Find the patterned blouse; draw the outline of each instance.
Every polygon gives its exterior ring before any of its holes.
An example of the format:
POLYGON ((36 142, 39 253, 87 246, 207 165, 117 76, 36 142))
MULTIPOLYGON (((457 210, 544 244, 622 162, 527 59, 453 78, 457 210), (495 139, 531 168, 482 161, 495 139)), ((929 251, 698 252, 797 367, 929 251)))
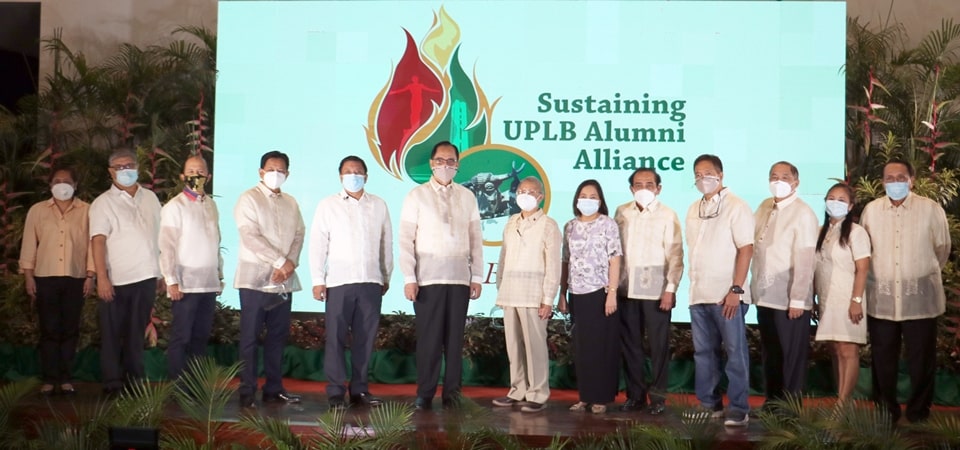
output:
POLYGON ((588 222, 583 222, 576 218, 566 223, 564 227, 564 235, 562 251, 562 261, 568 264, 568 289, 570 293, 581 295, 596 291, 609 285, 609 269, 610 259, 615 256, 622 256, 622 251, 619 230, 615 220, 605 215, 598 215, 596 219, 588 222))

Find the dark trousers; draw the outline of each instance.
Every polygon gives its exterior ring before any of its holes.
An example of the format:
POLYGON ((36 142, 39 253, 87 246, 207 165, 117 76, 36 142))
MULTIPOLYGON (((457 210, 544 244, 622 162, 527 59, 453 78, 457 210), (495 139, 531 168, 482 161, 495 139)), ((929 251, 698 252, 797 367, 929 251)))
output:
POLYGON ((184 293, 180 301, 171 301, 172 320, 167 352, 168 377, 172 380, 180 376, 186 368, 187 361, 205 356, 213 321, 217 295, 214 291, 207 293, 184 293))
POLYGON ((58 384, 70 382, 79 334, 79 326, 84 301, 83 290, 84 279, 61 276, 54 277, 36 277, 36 305, 39 317, 40 339, 39 349, 42 381, 48 384, 58 384))
POLYGON ((109 302, 99 301, 99 313, 101 337, 100 359, 101 365, 101 379, 106 390, 118 390, 122 388, 125 381, 133 381, 145 378, 143 353, 145 329, 150 322, 152 310, 156 296, 157 278, 151 278, 135 283, 114 287, 114 299, 109 302))
POLYGON ((660 311, 660 300, 643 300, 618 297, 618 307, 621 323, 621 343, 626 375, 626 392, 628 398, 645 403, 649 395, 651 404, 664 403, 666 399, 670 353, 671 311, 660 311), (646 358, 643 342, 645 332, 649 341, 652 383, 648 383, 646 377, 646 358))
POLYGON ((606 291, 601 289, 584 295, 570 294, 569 299, 571 315, 575 325, 573 333, 575 370, 580 401, 592 404, 606 404, 614 401, 618 390, 620 353, 620 310, 609 316, 605 314, 606 291))
POLYGON ((442 284, 438 285, 421 286, 414 304, 416 331, 417 396, 421 398, 431 398, 435 396, 441 368, 441 356, 446 363, 443 381, 443 398, 454 398, 460 395, 462 372, 462 355, 465 323, 469 300, 469 286, 461 285, 442 284))
POLYGON ((240 395, 251 396, 257 391, 258 361, 258 339, 262 330, 267 327, 263 344, 263 362, 266 381, 263 387, 263 394, 269 396, 283 392, 282 379, 282 363, 283 351, 289 335, 292 294, 284 302, 279 294, 267 293, 250 289, 239 289, 239 294, 241 306, 239 355, 243 365, 240 372, 241 383, 238 390, 240 395))
POLYGON ((328 288, 326 304, 326 337, 324 363, 324 371, 328 382, 326 392, 328 396, 341 396, 346 394, 346 371, 344 350, 348 343, 347 332, 351 332, 350 348, 351 352, 351 373, 349 389, 352 396, 368 392, 368 376, 370 356, 376 339, 379 322, 383 288, 380 284, 370 283, 358 283, 328 288))
POLYGON ((797 319, 789 319, 787 310, 781 310, 760 306, 757 310, 758 328, 760 332, 766 400, 785 399, 788 395, 801 398, 805 386, 810 342, 810 311, 806 311, 797 319))
POLYGON ((906 405, 906 417, 911 422, 921 421, 929 417, 934 392, 936 361, 937 318, 896 321, 868 317, 867 324, 870 337, 872 360, 872 378, 873 398, 877 405, 888 410, 894 423, 901 417, 901 409, 897 397, 898 368, 902 342, 905 349, 907 366, 911 389, 906 405))

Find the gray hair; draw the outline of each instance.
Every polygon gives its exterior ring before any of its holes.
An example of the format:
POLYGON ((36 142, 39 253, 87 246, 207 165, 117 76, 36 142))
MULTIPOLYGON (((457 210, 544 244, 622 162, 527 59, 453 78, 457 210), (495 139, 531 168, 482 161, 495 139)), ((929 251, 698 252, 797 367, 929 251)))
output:
POLYGON ((114 161, 121 158, 128 157, 134 160, 136 163, 138 159, 136 154, 131 150, 127 148, 118 148, 112 152, 108 158, 108 165, 112 165, 114 161))
POLYGON ((545 194, 544 191, 544 186, 541 180, 534 176, 527 176, 521 180, 517 185, 522 184, 527 182, 534 183, 538 186, 538 190, 541 194, 545 194))

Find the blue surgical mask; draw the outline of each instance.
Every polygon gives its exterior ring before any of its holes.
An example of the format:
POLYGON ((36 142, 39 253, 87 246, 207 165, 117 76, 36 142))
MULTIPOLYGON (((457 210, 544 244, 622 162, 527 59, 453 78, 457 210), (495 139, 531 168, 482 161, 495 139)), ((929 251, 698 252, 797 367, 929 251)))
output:
POLYGON ((341 175, 343 188, 348 192, 353 193, 360 192, 363 188, 365 183, 365 179, 364 175, 356 174, 345 174, 341 175))
POLYGON ((908 182, 892 182, 886 183, 884 185, 887 196, 894 201, 899 201, 903 199, 908 195, 910 190, 908 182))
POLYGON ((845 217, 849 211, 849 207, 848 203, 842 201, 836 200, 826 200, 825 204, 825 208, 827 213, 831 218, 838 219, 845 217))
POLYGON ((135 169, 121 169, 116 172, 116 180, 118 184, 124 187, 128 187, 132 186, 137 183, 139 175, 138 171, 135 169))

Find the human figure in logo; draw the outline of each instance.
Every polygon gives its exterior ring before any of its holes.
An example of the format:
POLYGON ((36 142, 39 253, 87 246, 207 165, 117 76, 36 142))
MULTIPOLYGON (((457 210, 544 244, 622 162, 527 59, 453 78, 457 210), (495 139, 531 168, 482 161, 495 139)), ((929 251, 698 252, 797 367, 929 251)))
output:
POLYGON ((471 190, 476 197, 481 219, 487 219, 515 214, 520 212, 515 201, 517 189, 520 183, 519 173, 524 169, 526 163, 522 163, 518 168, 515 163, 511 163, 512 170, 509 174, 495 175, 490 172, 482 172, 476 174, 468 181, 462 185, 471 190), (501 192, 500 187, 505 180, 512 179, 508 192, 501 192))
POLYGON ((423 92, 438 93, 442 91, 430 88, 424 84, 420 83, 418 76, 415 75, 411 77, 411 82, 402 88, 396 89, 389 91, 388 95, 393 95, 409 91, 410 97, 409 105, 410 109, 409 122, 409 128, 405 129, 405 136, 408 136, 412 131, 420 127, 421 123, 421 115, 423 107, 423 92))

